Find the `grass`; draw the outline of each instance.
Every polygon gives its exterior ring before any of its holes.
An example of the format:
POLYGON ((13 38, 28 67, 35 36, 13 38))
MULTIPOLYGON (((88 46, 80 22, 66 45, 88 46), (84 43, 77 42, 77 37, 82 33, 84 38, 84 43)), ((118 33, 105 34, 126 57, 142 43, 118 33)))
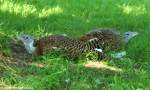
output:
POLYGON ((150 90, 150 70, 149 72, 150 66, 150 41, 150 1, 148 0, 84 0, 21 0, 0 0, 0 73, 0 89, 7 88, 22 88, 40 90, 60 90, 58 89, 67 90, 67 89, 72 90, 132 90, 150 90), (33 59, 32 58, 26 59, 27 58, 19 59, 11 56, 13 53, 9 47, 12 39, 13 40, 17 38, 15 37, 22 33, 27 33, 32 35, 37 38, 45 35, 56 34, 66 34, 71 37, 78 37, 83 34, 91 30, 100 27, 105 27, 116 28, 119 32, 132 31, 136 31, 140 33, 139 35, 129 42, 126 48, 127 56, 122 60, 117 60, 113 59, 111 60, 94 63, 97 68, 89 68, 85 67, 85 63, 89 62, 86 60, 78 60, 78 62, 71 61, 62 57, 61 55, 55 54, 45 55, 39 58, 33 59))

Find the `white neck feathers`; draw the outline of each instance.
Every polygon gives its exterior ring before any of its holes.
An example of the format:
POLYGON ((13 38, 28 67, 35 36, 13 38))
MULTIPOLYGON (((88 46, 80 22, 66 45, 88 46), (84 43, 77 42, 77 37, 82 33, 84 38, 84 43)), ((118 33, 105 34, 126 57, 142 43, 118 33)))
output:
POLYGON ((28 52, 28 53, 32 54, 35 53, 36 47, 34 47, 34 39, 33 41, 27 44, 28 43, 24 43, 25 47, 28 52))

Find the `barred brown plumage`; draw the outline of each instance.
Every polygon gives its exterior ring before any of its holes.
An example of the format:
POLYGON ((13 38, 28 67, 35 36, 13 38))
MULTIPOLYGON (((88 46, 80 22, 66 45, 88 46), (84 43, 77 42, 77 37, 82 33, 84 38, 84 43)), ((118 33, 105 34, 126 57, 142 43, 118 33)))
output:
POLYGON ((108 28, 100 28, 95 30, 94 30, 84 35, 79 38, 81 40, 79 41, 88 42, 92 42, 92 45, 90 45, 95 47, 93 48, 100 48, 104 50, 108 49, 109 50, 114 50, 119 49, 129 41, 130 39, 138 34, 137 32, 126 32, 123 34, 121 34, 114 29, 108 28))
MULTIPOLYGON (((37 55, 42 55, 47 52, 50 51, 52 51, 55 47, 55 49, 59 49, 58 48, 63 50, 68 57, 73 58, 73 59, 82 55, 85 53, 92 51, 94 51, 94 47, 93 49, 92 45, 89 45, 92 43, 87 42, 83 42, 77 39, 68 37, 66 36, 58 35, 54 35, 43 37, 37 40, 34 40, 31 36, 27 35, 21 35, 19 38, 24 44, 28 52, 33 54, 34 52, 37 55)), ((98 53, 100 53, 99 51, 98 53)))

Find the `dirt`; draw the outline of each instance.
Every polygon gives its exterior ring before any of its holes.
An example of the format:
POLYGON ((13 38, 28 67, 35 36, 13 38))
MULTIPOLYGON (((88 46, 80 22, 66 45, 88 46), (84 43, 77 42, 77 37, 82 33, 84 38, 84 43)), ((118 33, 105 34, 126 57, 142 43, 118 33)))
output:
POLYGON ((25 67, 29 67, 29 63, 33 62, 32 61, 32 55, 28 54, 25 49, 22 43, 18 41, 13 41, 13 39, 10 43, 9 41, 9 44, 5 46, 7 50, 8 48, 10 51, 10 53, 8 54, 0 51, 0 69, 4 69, 5 71, 6 67, 19 67, 17 68, 25 67))

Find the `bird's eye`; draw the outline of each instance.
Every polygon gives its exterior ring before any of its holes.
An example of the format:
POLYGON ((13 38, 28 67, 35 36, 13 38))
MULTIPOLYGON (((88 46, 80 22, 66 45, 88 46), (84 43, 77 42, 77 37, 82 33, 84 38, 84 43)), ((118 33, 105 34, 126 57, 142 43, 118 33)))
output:
POLYGON ((28 39, 28 37, 25 37, 25 39, 28 39))
POLYGON ((126 35, 128 36, 130 34, 127 33, 126 35))

